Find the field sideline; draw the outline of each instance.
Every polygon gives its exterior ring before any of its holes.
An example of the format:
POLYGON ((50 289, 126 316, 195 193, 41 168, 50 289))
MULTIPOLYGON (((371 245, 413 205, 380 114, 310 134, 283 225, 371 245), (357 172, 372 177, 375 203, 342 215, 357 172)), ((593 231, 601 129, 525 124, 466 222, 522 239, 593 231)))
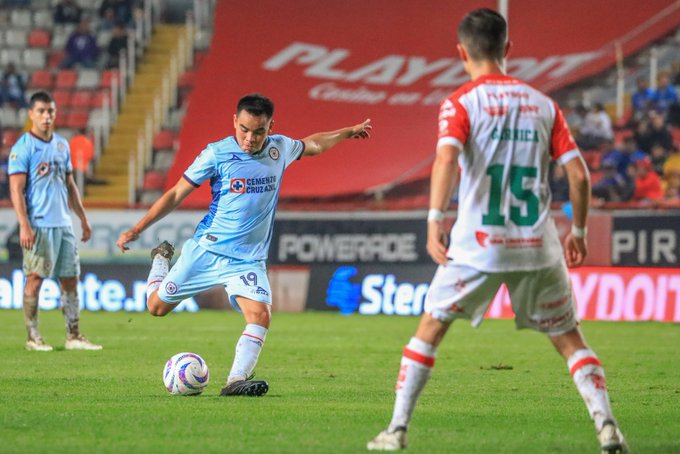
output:
MULTIPOLYGON (((83 333, 106 347, 102 352, 63 351, 63 319, 58 311, 41 312, 42 334, 59 350, 46 353, 25 351, 22 312, 0 310, 2 369, 0 376, 0 453, 148 452, 363 453, 366 441, 387 425, 391 412, 394 386, 401 350, 413 332, 418 319, 398 317, 343 316, 328 313, 276 314, 256 374, 270 382, 270 393, 262 398, 225 398, 217 396, 233 359, 233 346, 245 323, 236 313, 209 311, 175 314, 161 319, 138 313, 82 313, 83 333), (166 359, 179 351, 193 351, 203 356, 210 367, 212 381, 203 395, 196 397, 169 396, 163 388, 161 374, 166 359)), ((416 410, 410 434, 409 452, 599 453, 592 425, 562 360, 542 336, 528 331, 517 332, 510 320, 487 320, 477 331, 464 322, 455 324, 440 350, 434 374, 416 410)), ((585 333, 605 366, 614 409, 634 453, 680 453, 680 326, 667 324, 583 322, 585 333)))

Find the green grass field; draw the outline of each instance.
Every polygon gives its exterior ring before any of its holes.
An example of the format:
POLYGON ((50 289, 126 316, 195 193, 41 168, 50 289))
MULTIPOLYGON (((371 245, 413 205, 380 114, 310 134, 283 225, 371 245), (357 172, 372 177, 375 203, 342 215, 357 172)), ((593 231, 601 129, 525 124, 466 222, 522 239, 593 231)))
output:
MULTIPOLYGON (((393 391, 401 350, 416 328, 417 318, 351 316, 321 313, 290 314, 276 313, 256 374, 270 382, 270 392, 262 398, 225 398, 218 395, 232 360, 234 344, 245 324, 237 313, 223 312, 180 313, 161 318, 135 313, 82 313, 83 333, 106 346, 102 352, 63 351, 63 321, 58 311, 41 312, 42 333, 58 350, 46 353, 25 351, 22 312, 0 310, 2 370, 0 374, 0 453, 182 452, 356 453, 364 451, 365 443, 387 424, 391 415, 393 391), (203 395, 196 397, 170 396, 164 389, 161 377, 165 360, 179 351, 192 351, 204 356, 211 369, 211 383, 203 395)), ((455 324, 440 349, 434 375, 422 396, 409 433, 410 452, 511 453, 568 453, 599 452, 592 424, 562 360, 540 334, 515 330, 511 321, 487 320, 478 331, 463 323, 455 324)), ((614 409, 634 453, 680 453, 680 326, 649 323, 584 323, 584 332, 605 365, 614 409)))

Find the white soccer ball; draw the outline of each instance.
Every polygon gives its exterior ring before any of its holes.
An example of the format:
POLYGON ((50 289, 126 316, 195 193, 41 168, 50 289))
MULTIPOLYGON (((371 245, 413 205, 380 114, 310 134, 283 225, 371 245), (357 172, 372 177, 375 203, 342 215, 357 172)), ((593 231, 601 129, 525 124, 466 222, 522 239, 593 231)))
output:
POLYGON ((175 395, 196 395, 201 393, 208 384, 209 380, 209 371, 206 363, 198 354, 187 352, 182 352, 171 357, 166 363, 163 374, 163 381, 168 392, 175 395))

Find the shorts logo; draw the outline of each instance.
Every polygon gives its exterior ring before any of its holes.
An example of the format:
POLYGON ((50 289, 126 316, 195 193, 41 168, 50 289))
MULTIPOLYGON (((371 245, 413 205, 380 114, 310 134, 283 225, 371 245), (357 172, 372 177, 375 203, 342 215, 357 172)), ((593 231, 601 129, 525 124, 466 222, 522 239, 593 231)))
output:
POLYGON ((278 160, 280 156, 280 153, 278 149, 274 147, 273 147, 269 149, 269 156, 274 160, 278 160))
POLYGON ((168 294, 172 294, 171 295, 176 293, 178 289, 175 283, 174 283, 170 281, 166 284, 165 289, 168 294))
POLYGON ((245 193, 246 186, 244 178, 232 178, 230 181, 230 191, 234 193, 240 194, 245 193))
POLYGON ((485 232, 481 231, 476 231, 475 234, 476 239, 478 243, 481 247, 486 248, 488 245, 487 240, 489 236, 489 234, 485 232))
POLYGON ((39 164, 37 171, 38 176, 42 176, 47 174, 48 173, 49 173, 50 166, 49 163, 45 162, 39 164))
POLYGON ((217 238, 214 236, 210 234, 207 234, 205 238, 210 241, 213 242, 217 241, 217 238))
POLYGON ((265 295, 269 295, 269 293, 264 289, 260 286, 259 285, 255 291, 256 294, 265 295))

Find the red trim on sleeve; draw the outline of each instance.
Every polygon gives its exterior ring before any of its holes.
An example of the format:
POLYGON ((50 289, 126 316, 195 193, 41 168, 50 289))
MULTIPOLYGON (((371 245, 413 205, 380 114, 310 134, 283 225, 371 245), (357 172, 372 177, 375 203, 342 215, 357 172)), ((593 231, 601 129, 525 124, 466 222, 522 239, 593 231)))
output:
POLYGON ((562 155, 570 151, 578 148, 570 131, 564 116, 556 102, 553 101, 555 112, 555 117, 552 130, 551 143, 551 148, 550 153, 553 160, 557 159, 562 155))
POLYGON ((587 357, 578 361, 572 366, 570 370, 570 374, 573 376, 579 369, 587 365, 591 365, 602 366, 601 362, 596 358, 594 357, 587 357))
POLYGON ((422 364, 430 368, 434 366, 435 362, 435 358, 426 356, 412 350, 407 347, 405 347, 403 351, 403 357, 407 358, 422 364))

